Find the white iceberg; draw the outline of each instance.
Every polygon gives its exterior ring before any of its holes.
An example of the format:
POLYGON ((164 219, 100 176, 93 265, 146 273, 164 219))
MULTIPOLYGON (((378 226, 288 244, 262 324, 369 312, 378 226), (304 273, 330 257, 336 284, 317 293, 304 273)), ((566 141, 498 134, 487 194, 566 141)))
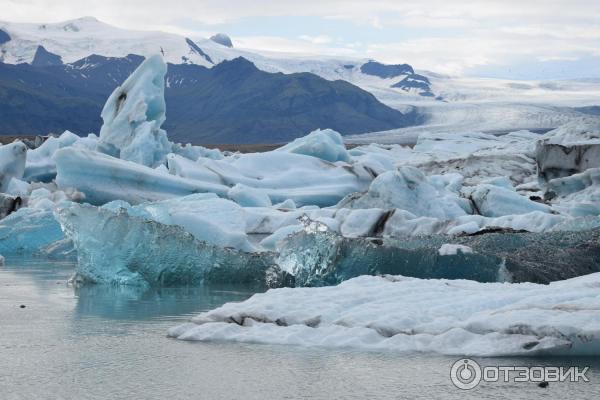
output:
POLYGON ((193 318, 191 322, 169 329, 169 336, 183 340, 212 341, 230 341, 288 345, 334 347, 407 352, 433 352, 452 355, 488 356, 568 355, 600 356, 600 273, 544 285, 532 284, 480 283, 469 281, 425 280, 395 276, 354 278, 334 287, 282 289, 273 289, 263 294, 257 294, 242 303, 229 303, 193 318))
POLYGON ((196 193, 203 193, 210 192, 225 196, 229 187, 221 185, 198 181, 194 181, 163 173, 149 167, 132 162, 118 159, 101 153, 79 148, 67 147, 57 151, 53 157, 57 167, 57 175, 56 182, 62 188, 73 188, 85 194, 85 201, 94 204, 100 205, 115 200, 121 199, 133 204, 149 201, 161 200, 196 193))
POLYGON ((341 135, 337 132, 329 129, 323 130, 316 130, 303 137, 297 139, 275 150, 283 152, 307 155, 319 158, 323 160, 331 162, 342 161, 346 162, 350 161, 350 157, 346 149, 341 135))
POLYGON ((129 76, 127 80, 110 95, 101 113, 104 123, 101 129, 98 149, 107 154, 151 167, 155 167, 164 162, 166 155, 172 151, 172 145, 168 140, 166 132, 160 128, 166 118, 165 114, 166 106, 164 96, 164 83, 167 67, 161 56, 155 55, 148 58, 129 76))
POLYGON ((61 148, 71 146, 80 140, 80 137, 69 131, 66 131, 58 137, 50 137, 36 149, 29 150, 27 154, 27 159, 24 176, 23 176, 26 181, 50 182, 56 177, 56 165, 52 157, 57 150, 61 148))
MULTIPOLYGON (((263 153, 237 154, 220 160, 202 159, 192 162, 181 157, 170 155, 168 159, 169 170, 172 174, 212 185, 223 185, 227 188, 239 185, 243 188, 253 188, 252 193, 253 199, 265 205, 267 195, 273 205, 291 199, 297 206, 312 205, 325 207, 334 205, 348 194, 366 189, 373 177, 363 166, 344 163, 333 163, 308 155, 272 151, 263 153)), ((234 201, 236 196, 249 195, 250 189, 243 193, 236 189, 231 192, 234 201)), ((248 199, 238 198, 243 202, 248 199)))
POLYGON ((13 178, 19 179, 22 178, 25 170, 27 151, 27 147, 22 142, 18 141, 6 145, 0 146, 0 193, 5 193, 8 189, 10 183, 13 178))
POLYGON ((475 213, 488 217, 498 217, 510 215, 527 214, 533 212, 549 213, 551 208, 547 205, 532 201, 526 197, 519 194, 511 187, 509 188, 492 184, 480 184, 471 190, 468 194, 474 205, 475 213))
POLYGON ((473 253, 473 249, 471 247, 463 245, 444 243, 438 250, 438 254, 442 256, 444 256, 457 255, 459 252, 464 254, 473 253))
POLYGON ((432 217, 442 219, 450 219, 465 215, 471 211, 469 203, 466 199, 459 197, 457 191, 462 183, 462 177, 457 174, 431 177, 426 177, 419 169, 412 167, 401 167, 397 170, 386 172, 380 175, 373 181, 365 194, 357 198, 351 198, 341 202, 340 207, 355 208, 363 208, 398 209, 405 210, 417 216, 432 217))

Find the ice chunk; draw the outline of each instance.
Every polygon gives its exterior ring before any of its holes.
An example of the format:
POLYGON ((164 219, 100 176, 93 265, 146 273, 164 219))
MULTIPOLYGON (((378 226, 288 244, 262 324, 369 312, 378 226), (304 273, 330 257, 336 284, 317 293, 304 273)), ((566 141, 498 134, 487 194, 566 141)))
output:
POLYGON ((252 188, 241 184, 237 184, 229 190, 227 196, 242 206, 247 207, 267 207, 272 205, 271 200, 268 194, 263 191, 259 189, 252 188))
POLYGON ((77 142, 80 138, 70 131, 65 131, 59 138, 49 137, 41 146, 33 150, 28 150, 24 179, 28 181, 49 182, 55 178, 56 174, 56 165, 52 157, 57 150, 61 148, 70 146, 77 142))
POLYGON ((553 202, 556 209, 567 213, 576 216, 600 215, 600 168, 591 168, 582 173, 576 174, 566 177, 551 180, 547 183, 545 197, 553 202))
POLYGON ((600 168, 600 124, 597 119, 583 119, 573 121, 547 133, 542 140, 537 143, 536 152, 536 158, 538 169, 538 175, 543 182, 553 179, 559 178, 582 172, 590 168, 600 168))
POLYGON ((385 222, 388 216, 385 210, 374 208, 372 209, 368 209, 348 210, 347 215, 339 215, 344 218, 340 227, 340 231, 344 237, 367 237, 378 236, 383 228, 385 222))
POLYGON ((5 193, 8 189, 11 179, 15 178, 20 179, 23 177, 26 162, 27 152, 27 147, 22 142, 18 141, 6 145, 0 146, 0 193, 5 193))
POLYGON ((155 55, 148 58, 128 77, 126 81, 111 94, 104 107, 101 115, 104 122, 100 132, 99 150, 107 154, 151 167, 155 167, 165 161, 166 155, 172 151, 172 144, 168 141, 166 133, 161 127, 165 120, 164 78, 168 69, 161 56, 155 55))
POLYGON ((140 217, 130 215, 124 208, 117 211, 86 205, 74 205, 68 207, 60 208, 57 213, 67 236, 72 239, 78 255, 77 279, 84 282, 123 284, 145 286, 193 285, 203 281, 224 282, 241 282, 266 284, 268 278, 272 279, 277 275, 269 274, 273 267, 273 255, 267 252, 259 253, 251 253, 209 244, 199 240, 179 226, 167 225, 140 217))
POLYGON ((17 210, 22 206, 23 202, 22 198, 18 196, 13 196, 0 193, 0 220, 17 210))
POLYGON ((10 254, 31 254, 40 250, 51 243, 64 238, 63 233, 59 224, 54 217, 52 210, 26 207, 18 210, 0 221, 0 252, 5 255, 10 254))
POLYGON ((99 205, 117 199, 121 199, 133 204, 148 201, 161 200, 195 193, 212 192, 226 197, 228 187, 221 185, 198 181, 194 181, 162 173, 151 168, 131 162, 122 160, 100 153, 79 148, 70 147, 58 150, 54 157, 58 171, 56 182, 61 188, 74 188, 85 194, 86 202, 99 205))
POLYGON ((258 190, 252 191, 256 196, 260 192, 267 195, 273 204, 291 200, 298 206, 315 205, 322 207, 334 205, 349 193, 364 190, 372 180, 372 175, 361 166, 345 164, 335 164, 310 156, 274 151, 236 155, 219 160, 202 159, 195 163, 177 156, 168 156, 169 171, 173 174, 204 182, 232 187, 238 184, 258 190))
POLYGON ((448 256, 457 255, 459 252, 465 254, 469 253, 473 253, 473 249, 467 246, 454 244, 450 244, 446 243, 441 246, 438 251, 438 254, 442 256, 448 256))
POLYGON ((212 194, 199 194, 153 203, 147 203, 127 208, 129 214, 143 217, 168 225, 177 225, 183 228, 197 239, 205 242, 223 247, 233 248, 244 251, 254 251, 258 249, 250 243, 246 235, 247 223, 244 209, 230 200, 222 199, 212 194))
POLYGON ((383 350, 433 352, 452 355, 485 356, 546 355, 600 355, 600 274, 597 273, 548 285, 484 283, 469 281, 425 280, 396 276, 374 277, 364 276, 350 280, 334 287, 291 289, 273 289, 263 294, 256 294, 246 301, 227 304, 193 318, 191 322, 169 329, 169 336, 184 340, 248 342, 307 346, 348 347, 383 350))
POLYGON ((433 217, 443 219, 451 219, 466 214, 470 207, 467 200, 459 197, 457 193, 436 183, 432 178, 428 178, 420 171, 413 167, 401 167, 395 171, 389 171, 377 177, 371 184, 367 193, 357 198, 351 198, 341 202, 339 207, 360 208, 370 208, 391 209, 396 208, 408 211, 417 216, 433 217))
POLYGON ((536 211, 546 213, 550 212, 550 207, 544 204, 532 201, 528 198, 520 195, 512 187, 508 188, 491 184, 481 184, 476 187, 469 193, 469 197, 473 202, 475 210, 478 214, 488 217, 496 217, 519 214, 525 214, 536 211))
POLYGON ((452 237, 453 244, 467 246, 472 249, 472 253, 460 252, 453 257, 441 256, 438 251, 449 239, 447 235, 373 239, 361 238, 345 238, 332 231, 299 232, 285 239, 279 244, 280 253, 276 261, 281 269, 294 276, 295 286, 318 286, 335 284, 363 274, 398 274, 422 278, 468 279, 487 282, 509 279, 515 282, 532 282, 545 283, 600 271, 600 229, 570 232, 523 233, 497 230, 470 236, 452 237))
POLYGON ((29 183, 19 179, 12 178, 9 183, 6 193, 10 195, 15 196, 21 197, 27 195, 29 191, 30 185, 29 183))
POLYGON ((5 264, 5 257, 1 255, 0 256, 0 266, 4 266, 5 264))
POLYGON ((202 146, 195 146, 188 143, 185 146, 180 144, 173 144, 173 153, 181 156, 190 160, 195 161, 201 158, 206 158, 218 160, 224 157, 219 149, 209 149, 202 146))
POLYGON ((290 235, 301 231, 305 228, 299 224, 297 225, 289 225, 281 227, 272 234, 262 240, 259 244, 264 248, 273 251, 277 250, 280 243, 281 242, 290 235))
POLYGON ((307 155, 319 158, 323 160, 331 162, 342 161, 346 162, 350 161, 350 157, 346 149, 341 135, 337 132, 329 129, 323 130, 316 130, 305 136, 297 139, 278 149, 276 151, 307 155))

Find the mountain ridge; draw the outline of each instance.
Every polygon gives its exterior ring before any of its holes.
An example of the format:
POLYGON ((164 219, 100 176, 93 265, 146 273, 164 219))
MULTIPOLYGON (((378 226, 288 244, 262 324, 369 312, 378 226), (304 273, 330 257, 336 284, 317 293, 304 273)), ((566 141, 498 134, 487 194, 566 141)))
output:
MULTIPOLYGON (((346 134, 352 134, 397 128, 415 123, 416 115, 405 115, 382 104, 372 94, 344 81, 329 81, 310 73, 283 74, 263 72, 251 62, 241 57, 220 63, 212 68, 190 64, 169 64, 166 80, 167 120, 165 127, 174 140, 198 143, 245 143, 286 142, 317 128, 331 128, 346 134)), ((60 65, 0 64, 0 104, 4 105, 0 111, 0 131, 4 134, 41 134, 69 129, 79 134, 98 132, 101 124, 100 111, 107 97, 143 60, 142 56, 130 54, 122 59, 93 55, 73 63, 60 65)))

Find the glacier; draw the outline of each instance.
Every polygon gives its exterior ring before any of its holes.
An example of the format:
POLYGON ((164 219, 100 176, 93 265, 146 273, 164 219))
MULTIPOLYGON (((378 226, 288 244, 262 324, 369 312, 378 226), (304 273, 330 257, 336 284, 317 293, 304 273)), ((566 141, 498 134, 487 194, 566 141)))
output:
POLYGON ((192 318, 191 322, 176 326, 167 331, 170 337, 190 341, 223 341, 409 352, 432 352, 450 355, 485 356, 530 356, 549 355, 572 356, 577 355, 600 356, 600 273, 596 273, 546 285, 527 283, 481 283, 465 280, 430 280, 388 275, 379 277, 362 276, 348 280, 336 286, 316 288, 272 289, 262 294, 256 294, 246 301, 227 304, 192 318))

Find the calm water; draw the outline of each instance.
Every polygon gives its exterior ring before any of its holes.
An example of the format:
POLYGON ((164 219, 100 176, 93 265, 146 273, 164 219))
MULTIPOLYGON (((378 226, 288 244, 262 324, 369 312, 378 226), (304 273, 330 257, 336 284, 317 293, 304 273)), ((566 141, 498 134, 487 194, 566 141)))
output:
POLYGON ((533 383, 485 384, 466 392, 453 387, 449 378, 450 365, 458 358, 424 354, 405 354, 222 343, 189 343, 166 338, 166 330, 199 312, 213 308, 225 302, 243 300, 254 292, 249 287, 217 286, 188 289, 184 288, 142 292, 131 289, 120 289, 97 286, 76 290, 65 284, 73 269, 71 264, 8 260, 6 267, 0 267, 0 399, 256 399, 328 399, 475 398, 479 399, 532 398, 592 399, 600 397, 600 361, 593 359, 476 359, 484 365, 591 365, 591 383, 556 383, 543 390, 533 383))

